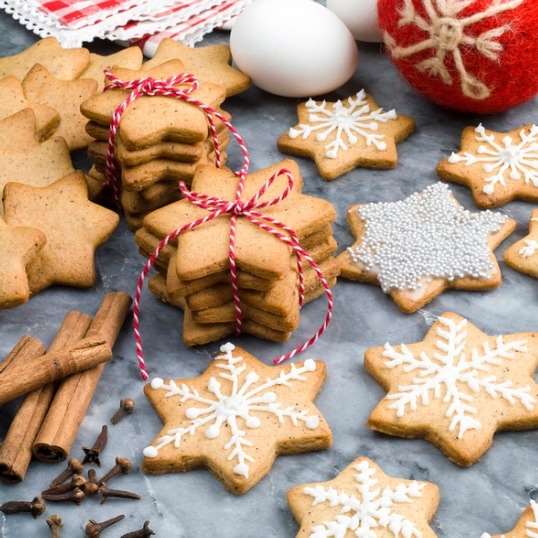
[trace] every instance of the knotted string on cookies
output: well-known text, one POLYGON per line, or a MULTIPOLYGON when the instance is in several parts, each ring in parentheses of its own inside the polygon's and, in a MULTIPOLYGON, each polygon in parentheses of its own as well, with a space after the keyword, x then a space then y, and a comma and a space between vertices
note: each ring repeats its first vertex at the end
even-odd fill
POLYGON ((242 165, 235 174, 239 179, 233 201, 190 191, 183 181, 179 181, 179 188, 183 196, 193 204, 208 211, 207 215, 184 225, 172 231, 162 239, 147 260, 137 280, 133 304, 133 327, 138 365, 143 381, 149 377, 144 356, 142 336, 140 330, 140 305, 144 282, 163 249, 182 234, 193 230, 223 215, 230 215, 229 262, 233 303, 235 311, 235 329, 237 334, 241 333, 243 318, 239 289, 236 245, 237 241, 237 219, 242 216, 256 226, 277 238, 291 248, 296 257, 298 281, 299 303, 302 308, 304 300, 304 272, 303 265, 306 261, 314 271, 324 290, 327 300, 327 309, 322 323, 314 335, 297 347, 273 360, 273 364, 279 364, 304 351, 316 343, 331 322, 334 306, 333 295, 328 282, 317 263, 301 245, 295 231, 283 223, 260 212, 261 209, 276 205, 286 199, 293 190, 294 181, 291 171, 282 168, 266 180, 260 189, 246 202, 241 199, 250 165, 250 155, 244 139, 228 119, 212 107, 194 98, 191 94, 199 88, 199 82, 193 74, 184 73, 162 80, 157 80, 150 77, 128 81, 122 81, 107 70, 105 76, 107 83, 105 89, 119 89, 130 90, 128 97, 114 110, 109 132, 105 172, 107 183, 114 189, 115 197, 119 199, 120 187, 119 168, 115 159, 115 142, 121 119, 128 107, 141 96, 165 96, 175 98, 197 107, 204 112, 208 120, 210 136, 214 147, 217 167, 222 166, 222 155, 215 125, 216 120, 221 121, 237 142, 242 156, 242 165), (277 178, 282 175, 287 176, 287 185, 279 195, 269 200, 261 200, 277 178), (182 89, 178 85, 187 87, 182 89))

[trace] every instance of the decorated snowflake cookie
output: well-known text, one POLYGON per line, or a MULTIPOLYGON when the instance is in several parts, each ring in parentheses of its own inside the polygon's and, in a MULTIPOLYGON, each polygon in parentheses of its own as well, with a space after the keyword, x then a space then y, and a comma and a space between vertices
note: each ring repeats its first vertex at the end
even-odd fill
POLYGON ((386 169, 395 167, 398 159, 396 144, 404 140, 414 131, 415 123, 411 118, 397 115, 395 110, 385 111, 377 105, 373 98, 361 90, 354 96, 334 102, 317 102, 312 99, 300 104, 297 111, 299 123, 278 139, 278 146, 281 151, 294 155, 310 157, 314 160, 322 177, 330 181, 357 167, 386 169))
POLYGON ((538 386, 532 378, 538 365, 538 333, 513 334, 504 336, 489 336, 455 313, 445 313, 435 322, 422 342, 408 345, 376 347, 368 349, 365 355, 365 366, 368 372, 389 392, 371 414, 368 425, 373 429, 387 434, 405 437, 423 437, 439 447, 452 461, 463 466, 472 465, 489 449, 496 431, 510 429, 520 430, 538 428, 538 386))
POLYGON ((153 474, 188 470, 205 465, 218 476, 232 492, 239 494, 245 493, 267 474, 276 455, 288 453, 297 453, 328 448, 333 440, 329 427, 312 402, 325 379, 325 363, 308 359, 302 363, 276 367, 267 366, 245 351, 229 343, 221 347, 222 354, 216 357, 201 376, 190 379, 164 380, 156 377, 145 387, 145 393, 163 421, 165 426, 152 444, 144 449, 143 471, 153 474))
POLYGON ((505 253, 504 258, 506 263, 511 267, 516 270, 538 279, 538 209, 535 209, 532 213, 529 229, 529 235, 512 245, 505 253))
POLYGON ((488 211, 473 213, 466 210, 458 203, 447 186, 441 183, 437 183, 399 202, 377 203, 352 206, 348 212, 348 222, 356 240, 355 244, 340 255, 341 277, 379 285, 396 303, 401 310, 408 313, 417 311, 448 288, 472 290, 483 290, 498 287, 503 279, 493 251, 514 229, 517 223, 501 214, 488 211))
POLYGON ((443 179, 468 186, 471 190, 476 204, 480 207, 488 208, 501 206, 515 199, 530 201, 538 201, 538 125, 525 126, 506 133, 491 131, 480 125, 476 128, 470 127, 463 130, 460 153, 452 153, 450 157, 439 164, 438 173, 443 179))
POLYGON ((300 525, 297 537, 306 538, 434 538, 436 535, 429 525, 439 503, 439 489, 434 483, 399 479, 386 475, 381 468, 368 458, 359 457, 331 481, 301 485, 290 490, 288 494, 288 502, 295 518, 300 525))
POLYGON ((487 533, 482 534, 481 538, 538 538, 538 503, 531 501, 530 505, 523 513, 518 522, 513 530, 507 533, 499 535, 491 535, 487 533))

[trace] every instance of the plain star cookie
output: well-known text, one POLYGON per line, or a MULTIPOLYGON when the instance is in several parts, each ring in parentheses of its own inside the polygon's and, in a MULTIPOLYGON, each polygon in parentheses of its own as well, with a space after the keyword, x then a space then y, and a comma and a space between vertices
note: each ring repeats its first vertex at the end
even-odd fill
POLYGON ((87 120, 80 112, 80 105, 97 92, 97 82, 92 79, 83 79, 68 81, 57 79, 44 67, 37 64, 27 74, 22 83, 26 97, 32 102, 48 106, 58 111, 61 119, 56 135, 63 137, 71 150, 81 149, 86 147, 93 140, 86 132, 85 127, 87 120))
POLYGON ((310 359, 303 362, 284 366, 267 366, 244 350, 229 343, 221 346, 221 353, 210 364, 206 371, 197 378, 169 380, 155 378, 145 388, 146 395, 164 423, 164 427, 151 445, 144 449, 143 471, 152 474, 187 471, 199 467, 208 467, 233 493, 243 494, 259 482, 269 471, 276 456, 325 449, 331 446, 332 435, 329 427, 313 402, 325 379, 326 371, 324 363, 310 359))
POLYGON ((352 206, 348 211, 348 223, 357 242, 339 256, 342 277, 362 282, 379 285, 394 301, 403 312, 414 313, 449 288, 472 290, 485 290, 497 287, 501 284, 502 276, 493 251, 516 227, 516 222, 501 214, 488 211, 473 213, 463 208, 453 196, 449 188, 441 183, 437 183, 398 202, 375 203, 352 206))
POLYGON ((524 273, 538 279, 538 209, 533 210, 529 228, 529 235, 511 246, 504 254, 504 259, 507 264, 515 270, 524 273))
POLYGON ((37 42, 37 43, 17 54, 10 56, 5 56, 0 58, 0 78, 10 75, 22 80, 35 64, 40 64, 50 71, 53 76, 59 79, 66 80, 72 80, 78 77, 87 67, 90 61, 90 54, 88 50, 84 48, 62 48, 57 39, 53 37, 48 37, 37 42))
POLYGON ((30 292, 26 268, 46 243, 46 236, 39 230, 34 228, 14 226, 8 226, 0 217, 0 308, 10 308, 27 302, 30 296, 30 292))
POLYGON ((538 427, 538 385, 534 381, 533 376, 538 365, 538 333, 526 333, 501 336, 488 336, 464 318, 454 313, 446 313, 441 315, 429 330, 424 340, 415 344, 394 346, 388 343, 381 347, 371 348, 366 351, 364 364, 368 372, 386 389, 388 393, 370 415, 368 423, 373 430, 405 438, 422 437, 439 447, 452 461, 462 466, 469 466, 477 462, 490 447, 496 431, 533 429, 538 427))
POLYGON ((434 483, 395 478, 385 474, 379 466, 366 457, 359 457, 332 480, 326 482, 306 484, 294 487, 288 493, 289 506, 300 528, 296 538, 352 538, 433 538, 437 536, 431 528, 429 524, 437 509, 440 495, 438 487, 434 483))
POLYGON ((487 130, 480 124, 477 128, 469 127, 463 131, 460 152, 451 154, 448 159, 441 161, 437 169, 441 179, 465 185, 471 189, 473 197, 477 205, 484 208, 500 207, 515 199, 519 199, 532 202, 538 201, 538 125, 525 126, 506 133, 487 130))
POLYGON ((226 89, 226 98, 235 95, 248 89, 251 83, 250 78, 230 64, 231 60, 230 46, 224 44, 220 44, 201 47, 189 47, 170 38, 166 38, 161 41, 153 58, 144 64, 144 69, 151 69, 169 60, 180 60, 184 65, 185 72, 192 73, 201 80, 220 85, 226 89))
POLYGON ((380 169, 390 169, 396 166, 398 159, 396 144, 406 139, 415 130, 415 123, 411 118, 397 115, 395 110, 385 111, 379 107, 372 97, 361 90, 355 95, 343 101, 329 102, 318 102, 311 99, 299 105, 297 111, 299 123, 278 139, 278 147, 282 152, 294 155, 313 158, 322 177, 327 180, 332 180, 357 167, 380 169))
POLYGON ((4 206, 6 223, 13 226, 28 226, 42 231, 48 241, 36 258, 28 268, 28 274, 31 292, 35 293, 53 284, 59 284, 78 287, 90 287, 94 285, 96 277, 94 257, 96 248, 108 239, 117 226, 119 219, 116 213, 89 201, 86 182, 81 172, 75 172, 45 187, 34 187, 16 183, 7 183, 4 194, 4 206))
POLYGON ((538 504, 534 501, 531 500, 530 505, 523 513, 515 527, 512 531, 499 535, 491 535, 488 533, 483 533, 480 538, 538 538, 538 504))

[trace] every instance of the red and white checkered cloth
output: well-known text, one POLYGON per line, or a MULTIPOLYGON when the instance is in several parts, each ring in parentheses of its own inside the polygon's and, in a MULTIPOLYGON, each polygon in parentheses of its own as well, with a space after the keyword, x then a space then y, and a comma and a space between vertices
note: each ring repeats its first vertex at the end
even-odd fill
POLYGON ((78 47, 97 38, 109 39, 126 43, 139 42, 144 46, 144 52, 151 57, 163 37, 170 37, 189 45, 193 45, 216 27, 229 26, 237 16, 251 0, 0 0, 0 7, 27 28, 42 37, 55 36, 64 47, 78 47))

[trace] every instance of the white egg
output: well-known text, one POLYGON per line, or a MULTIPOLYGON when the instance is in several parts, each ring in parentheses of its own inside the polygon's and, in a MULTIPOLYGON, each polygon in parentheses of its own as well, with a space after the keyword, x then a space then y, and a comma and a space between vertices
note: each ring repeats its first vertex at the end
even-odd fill
POLYGON ((230 36, 230 44, 233 58, 238 67, 250 76, 257 86, 271 93, 288 97, 308 97, 328 93, 338 88, 350 79, 357 67, 358 53, 354 38, 343 22, 331 11, 312 0, 256 0, 240 16, 235 23, 230 36))
POLYGON ((346 25, 357 40, 368 42, 383 42, 382 35, 379 27, 377 5, 377 0, 327 0, 327 7, 337 15, 346 25))

